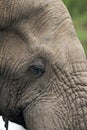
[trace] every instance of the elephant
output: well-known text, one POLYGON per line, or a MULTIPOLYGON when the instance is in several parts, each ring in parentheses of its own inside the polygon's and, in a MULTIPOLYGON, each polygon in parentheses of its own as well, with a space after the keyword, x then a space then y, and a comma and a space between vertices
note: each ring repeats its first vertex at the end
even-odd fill
POLYGON ((26 130, 87 130, 87 62, 84 50, 77 35, 73 24, 72 19, 67 9, 62 0, 0 0, 0 116, 2 115, 7 121, 11 121, 18 124, 23 126, 26 130))

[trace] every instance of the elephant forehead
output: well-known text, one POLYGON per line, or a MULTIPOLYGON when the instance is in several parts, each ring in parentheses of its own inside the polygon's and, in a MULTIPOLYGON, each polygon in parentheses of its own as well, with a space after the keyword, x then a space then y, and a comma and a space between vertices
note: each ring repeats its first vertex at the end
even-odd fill
MULTIPOLYGON (((10 24, 13 25, 20 23, 22 21, 23 21, 25 25, 26 24, 25 20, 26 21, 30 23, 31 21, 31 26, 33 23, 33 27, 37 29, 35 30, 39 30, 43 27, 44 29, 44 25, 50 25, 50 27, 55 26, 62 21, 62 18, 64 18, 64 14, 66 15, 67 10, 65 8, 61 0, 44 0, 46 1, 42 0, 13 0, 9 1, 5 0, 3 1, 1 0, 0 3, 0 28, 4 27, 4 28, 10 25, 10 24)), ((68 13, 67 14, 68 16, 68 13)))
POLYGON ((46 43, 54 43, 56 33, 55 35, 56 30, 58 35, 60 34, 60 28, 63 32, 65 27, 67 31, 67 25, 66 27, 62 26, 65 25, 70 22, 71 24, 71 20, 69 15, 66 9, 61 0, 26 0, 15 0, 10 1, 6 0, 3 1, 1 0, 0 5, 0 13, 2 12, 4 13, 0 14, 0 28, 7 27, 8 25, 11 30, 16 30, 25 40, 26 38, 28 43, 32 37, 40 40, 46 43), (64 22, 67 18, 68 20, 66 23, 64 22), (61 29, 62 27, 63 29, 63 30, 61 29))

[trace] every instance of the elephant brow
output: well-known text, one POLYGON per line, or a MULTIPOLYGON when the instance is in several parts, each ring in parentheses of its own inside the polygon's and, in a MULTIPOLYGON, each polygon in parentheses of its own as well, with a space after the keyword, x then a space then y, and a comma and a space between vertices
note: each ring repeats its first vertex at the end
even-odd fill
MULTIPOLYGON (((31 20, 33 19, 39 14, 40 17, 40 14, 44 14, 45 9, 47 6, 47 4, 44 4, 40 1, 42 0, 37 1, 39 2, 34 1, 30 1, 26 0, 27 1, 23 0, 23 1, 20 0, 16 1, 18 0, 14 1, 16 0, 13 0, 9 1, 1 1, 0 4, 0 29, 3 28, 13 25, 15 25, 19 22, 20 22, 24 19, 31 19, 31 20)), ((37 22, 37 17, 36 20, 37 22)))

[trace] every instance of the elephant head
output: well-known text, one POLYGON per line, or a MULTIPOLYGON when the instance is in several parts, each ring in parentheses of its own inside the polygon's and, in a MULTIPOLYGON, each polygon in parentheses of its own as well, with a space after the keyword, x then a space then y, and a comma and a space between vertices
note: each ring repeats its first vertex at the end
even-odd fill
POLYGON ((61 0, 1 0, 0 3, 0 115, 4 116, 9 120, 13 122, 17 123, 21 125, 28 130, 87 130, 87 63, 85 55, 83 49, 79 40, 78 39, 73 26, 71 18, 66 8, 61 0))

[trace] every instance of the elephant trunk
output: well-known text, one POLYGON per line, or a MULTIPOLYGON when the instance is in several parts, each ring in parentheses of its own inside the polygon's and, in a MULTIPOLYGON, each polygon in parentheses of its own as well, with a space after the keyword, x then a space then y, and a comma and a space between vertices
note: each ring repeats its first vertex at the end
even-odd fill
POLYGON ((59 121, 59 124, 56 119, 57 118, 54 118, 54 114, 53 111, 48 107, 50 106, 44 103, 41 103, 36 105, 30 110, 27 108, 24 112, 24 116, 26 127, 27 130, 53 130, 57 128, 57 130, 63 130, 62 125, 61 127, 62 123, 61 125, 59 121), (56 123, 55 121, 56 120, 56 123))
MULTIPOLYGON (((70 130, 86 130, 87 128, 87 109, 86 104, 82 103, 82 104, 77 103, 76 105, 75 103, 75 107, 73 111, 72 108, 70 113, 68 110, 68 114, 64 116, 59 117, 61 112, 54 114, 54 112, 48 112, 50 111, 49 108, 47 109, 44 108, 45 106, 36 105, 35 108, 30 111, 30 110, 25 111, 24 114, 24 118, 26 126, 26 129, 29 130, 55 130, 53 129, 58 130, 67 130, 65 129, 70 130)), ((79 98, 78 101, 79 103, 79 98)), ((64 111, 63 114, 65 113, 64 111)))

